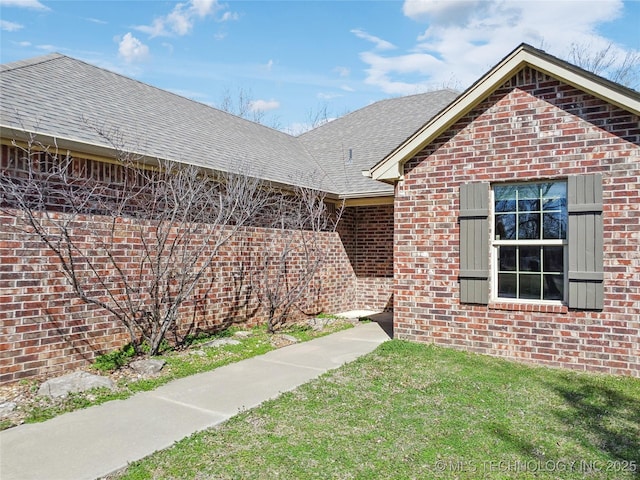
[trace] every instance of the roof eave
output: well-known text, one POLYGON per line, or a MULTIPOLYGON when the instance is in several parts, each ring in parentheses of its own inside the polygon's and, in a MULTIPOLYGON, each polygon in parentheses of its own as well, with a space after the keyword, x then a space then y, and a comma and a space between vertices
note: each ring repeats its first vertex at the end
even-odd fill
POLYGON ((387 183, 393 183, 401 179, 405 162, 417 154, 436 138, 485 99, 487 95, 524 67, 529 66, 637 115, 640 115, 640 96, 631 95, 631 90, 567 63, 532 47, 523 43, 506 57, 491 70, 477 81, 448 106, 428 122, 424 126, 371 169, 362 173, 373 179, 387 183))
MULTIPOLYGON (((17 127, 13 125, 0 124, 0 138, 12 140, 11 141, 27 143, 34 142, 38 145, 44 145, 50 148, 52 147, 63 150, 94 156, 103 159, 117 159, 119 153, 114 148, 89 142, 71 139, 17 127)), ((136 155, 136 157, 140 157, 141 163, 145 163, 143 159, 148 158, 143 155, 136 155)), ((135 155, 134 151, 130 153, 135 155)))

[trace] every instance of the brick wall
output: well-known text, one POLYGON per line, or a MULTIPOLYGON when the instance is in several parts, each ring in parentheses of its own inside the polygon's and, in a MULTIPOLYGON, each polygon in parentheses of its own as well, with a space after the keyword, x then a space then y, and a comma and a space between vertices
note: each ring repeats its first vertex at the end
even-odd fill
POLYGON ((394 332, 397 337, 546 365, 627 375, 640 376, 640 123, 638 117, 526 67, 405 165, 405 180, 396 187, 395 279, 394 332), (459 261, 458 196, 461 183, 474 181, 497 182, 565 178, 569 175, 602 172, 604 187, 604 308, 601 312, 509 303, 491 303, 487 306, 460 304, 458 279, 459 261))
POLYGON ((339 229, 343 244, 347 253, 356 277, 357 293, 357 303, 353 308, 371 310, 393 310, 393 239, 394 223, 393 205, 371 205, 345 208, 339 229))
MULTIPOLYGON (((93 359, 95 355, 116 349, 128 342, 128 337, 114 318, 103 309, 88 305, 77 299, 59 269, 59 263, 49 250, 32 236, 21 232, 14 216, 0 212, 0 383, 9 382, 29 377, 60 372, 80 367, 93 359)), ((256 299, 256 292, 252 291, 250 279, 259 262, 261 249, 266 245, 275 249, 283 240, 276 229, 246 228, 222 249, 219 259, 195 295, 195 300, 183 305, 180 328, 168 337, 217 329, 235 322, 251 325, 264 321, 265 316, 256 299)), ((355 277, 339 235, 335 233, 322 233, 319 238, 321 249, 327 253, 323 268, 317 273, 303 302, 291 312, 293 317, 322 312, 336 312, 353 309, 356 293, 355 277)), ((140 255, 141 244, 136 234, 137 226, 133 220, 122 220, 116 241, 122 245, 122 255, 135 264, 140 255)), ((87 242, 91 241, 89 232, 108 228, 106 217, 82 217, 76 228, 87 233, 87 242), (92 228, 88 228, 83 222, 91 222, 92 228)))

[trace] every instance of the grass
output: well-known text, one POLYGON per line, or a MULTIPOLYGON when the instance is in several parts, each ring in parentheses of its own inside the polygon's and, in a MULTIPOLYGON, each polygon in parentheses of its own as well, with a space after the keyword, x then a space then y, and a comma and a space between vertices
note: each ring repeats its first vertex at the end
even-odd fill
MULTIPOLYGON (((244 338, 234 338, 241 342, 237 345, 225 345, 220 347, 199 349, 199 345, 217 336, 210 336, 190 339, 190 350, 186 351, 167 352, 159 358, 167 362, 160 376, 132 381, 126 378, 118 380, 115 391, 104 388, 81 393, 69 394, 65 399, 51 399, 44 397, 38 397, 36 402, 21 407, 26 412, 25 423, 35 423, 45 421, 61 414, 118 399, 125 399, 138 392, 152 390, 173 380, 195 374, 215 369, 225 365, 266 353, 276 348, 270 343, 270 336, 264 327, 257 327, 251 330, 251 336, 244 338), (201 350, 201 354, 195 355, 193 350, 201 350)), ((302 326, 291 326, 281 332, 295 337, 302 342, 344 329, 352 327, 351 323, 337 321, 318 332, 302 326)), ((99 358, 95 366, 96 370, 104 372, 116 367, 121 367, 133 355, 126 348, 121 351, 110 353, 99 358)), ((234 329, 220 333, 219 337, 227 337, 233 335, 234 329)), ((9 422, 2 422, 0 429, 5 429, 15 425, 9 422)), ((37 389, 35 382, 31 388, 37 389)))
POLYGON ((219 427, 195 434, 134 464, 113 478, 134 479, 180 478, 253 479, 289 478, 302 479, 444 478, 629 479, 640 479, 640 380, 528 366, 453 350, 393 340, 358 360, 246 413, 240 414, 219 427))

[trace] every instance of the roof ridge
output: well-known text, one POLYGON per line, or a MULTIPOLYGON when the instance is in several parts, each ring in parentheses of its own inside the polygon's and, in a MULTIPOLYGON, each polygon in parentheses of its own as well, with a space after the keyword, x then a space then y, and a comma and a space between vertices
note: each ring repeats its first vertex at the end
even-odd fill
POLYGON ((375 101, 341 116, 324 123, 314 128, 300 134, 295 138, 301 138, 309 136, 312 133, 322 129, 328 125, 334 124, 334 122, 343 123, 349 120, 349 118, 356 114, 361 115, 363 111, 373 106, 395 101, 409 99, 415 97, 427 95, 431 95, 446 92, 451 92, 460 95, 461 92, 450 88, 444 88, 408 95, 403 95, 393 96, 375 101))
POLYGON ((0 71, 11 71, 32 66, 52 61, 61 58, 70 58, 62 54, 55 52, 44 55, 35 57, 33 57, 28 59, 20 60, 3 64, 0 64, 0 71))
POLYGON ((208 108, 248 123, 288 137, 295 138, 294 136, 282 131, 257 122, 252 121, 232 113, 210 105, 206 103, 187 97, 171 91, 123 74, 119 72, 100 66, 90 63, 84 60, 55 52, 50 54, 33 58, 0 65, 0 71, 10 71, 33 66, 59 59, 67 59, 71 61, 83 64, 91 68, 100 70, 119 77, 126 80, 135 82, 145 87, 150 88, 165 94, 169 94, 182 100, 185 100, 203 107, 208 108))

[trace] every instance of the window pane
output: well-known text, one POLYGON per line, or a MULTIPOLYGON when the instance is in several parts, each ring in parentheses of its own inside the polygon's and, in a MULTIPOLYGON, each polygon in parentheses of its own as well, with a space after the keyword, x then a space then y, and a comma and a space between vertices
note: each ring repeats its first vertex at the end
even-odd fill
POLYGON ((536 200, 540 198, 540 184, 527 184, 525 185, 520 185, 517 187, 518 191, 518 200, 536 200))
POLYGON ((539 211, 540 209, 540 201, 537 199, 531 199, 527 200, 519 200, 518 203, 518 211, 522 212, 535 211, 539 211))
POLYGON ((503 246, 499 248, 499 271, 516 271, 516 246, 503 246))
POLYGON ((528 246, 524 247, 519 247, 519 271, 536 272, 540 272, 541 262, 541 251, 540 247, 536 246, 528 246))
POLYGON ((517 188, 514 186, 504 186, 502 187, 497 187, 494 189, 495 201, 495 212, 515 212, 517 203, 516 200, 516 196, 517 188))
POLYGON ((516 238, 516 214, 503 214, 501 215, 496 215, 495 235, 497 240, 512 240, 516 238))
POLYGON ((564 300, 564 279, 563 275, 544 274, 544 294, 543 298, 546 300, 564 300))
POLYGON ((516 298, 517 292, 517 274, 498 274, 498 293, 499 297, 516 298))
POLYGON ((567 217, 566 212, 548 213, 543 213, 543 231, 544 229, 543 238, 546 239, 562 239, 566 238, 566 219, 567 217))
POLYGON ((561 273, 564 272, 564 249, 562 246, 554 247, 543 247, 543 254, 544 258, 543 267, 545 272, 557 272, 561 273))
POLYGON ((540 239, 540 213, 529 213, 527 214, 520 214, 518 217, 519 222, 518 227, 518 232, 517 239, 540 239))
POLYGON ((541 299, 541 275, 535 274, 522 274, 519 278, 520 281, 519 298, 526 299, 541 299))
POLYGON ((548 183, 540 184, 541 186, 542 198, 553 198, 566 199, 567 193, 567 186, 565 182, 550 182, 548 183))
POLYGON ((567 203, 566 198, 547 198, 549 199, 544 199, 543 204, 543 211, 562 211, 566 210, 566 205, 567 203))

